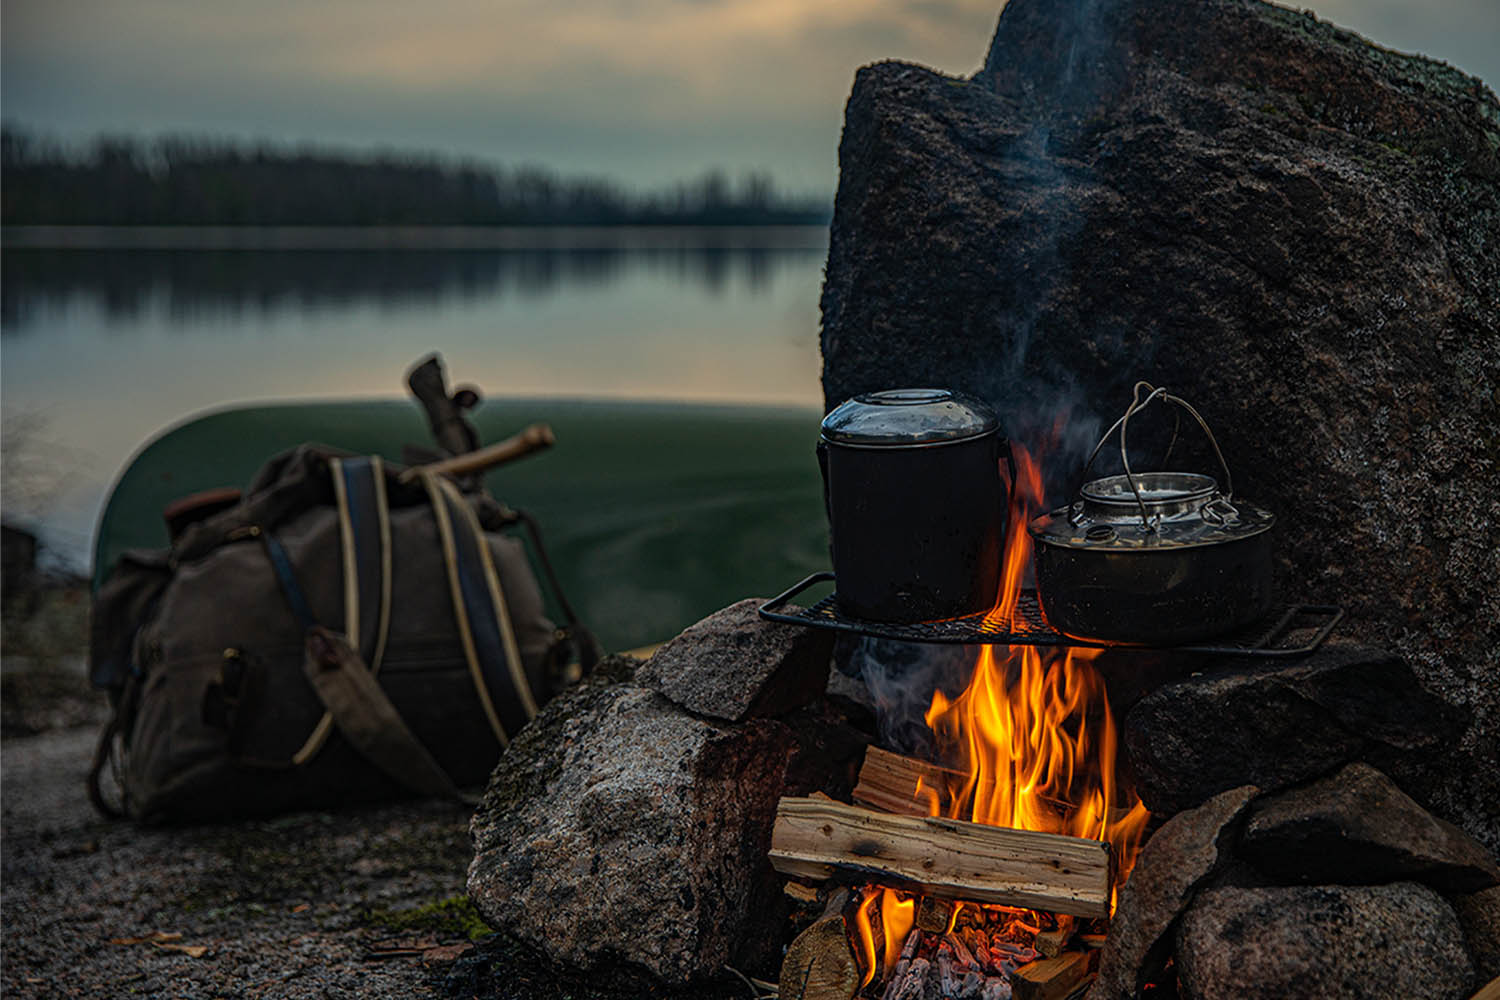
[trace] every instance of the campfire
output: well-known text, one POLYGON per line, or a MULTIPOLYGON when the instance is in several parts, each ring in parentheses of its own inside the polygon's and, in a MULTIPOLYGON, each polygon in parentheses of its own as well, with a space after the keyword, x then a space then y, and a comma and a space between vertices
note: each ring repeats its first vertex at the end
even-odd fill
MULTIPOLYGON (((827 899, 829 913, 789 950, 783 970, 783 996, 908 998, 932 995, 983 1000, 1067 997, 1087 986, 1118 890, 1133 866, 1150 815, 1118 773, 1118 735, 1102 679, 1094 665, 1100 649, 1028 646, 982 646, 963 692, 951 697, 936 689, 924 718, 933 736, 936 760, 919 760, 871 747, 849 806, 826 799, 784 799, 779 808, 771 856, 778 871, 806 880, 854 884, 854 894, 835 893, 827 899)), ((1017 467, 998 600, 985 620, 1004 624, 1014 616, 1031 555, 1026 526, 1031 515, 1045 509, 1039 466, 1025 450, 1016 446, 1017 467)))

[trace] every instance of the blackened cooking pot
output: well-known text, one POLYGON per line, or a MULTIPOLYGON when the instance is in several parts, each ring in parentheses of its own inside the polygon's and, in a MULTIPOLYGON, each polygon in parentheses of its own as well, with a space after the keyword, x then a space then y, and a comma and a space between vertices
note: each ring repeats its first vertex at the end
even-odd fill
POLYGON ((1028 525, 1034 544, 1038 596, 1049 624, 1066 635, 1092 640, 1155 645, 1181 644, 1228 632, 1264 616, 1272 600, 1271 528, 1275 519, 1271 512, 1233 497, 1230 473, 1211 431, 1196 410, 1184 401, 1144 382, 1138 383, 1130 407, 1103 437, 1085 465, 1085 474, 1105 442, 1118 428, 1125 474, 1086 482, 1073 504, 1036 518, 1028 525), (1224 476, 1223 489, 1213 477, 1191 472, 1132 472, 1125 447, 1129 418, 1157 398, 1182 407, 1195 418, 1210 440, 1224 476))
POLYGON ((883 622, 904 623, 950 618, 990 609, 996 599, 1008 496, 999 463, 1010 461, 1010 451, 993 410, 980 401, 946 389, 897 389, 858 395, 831 411, 823 421, 818 450, 830 523, 837 601, 845 615, 883 622))

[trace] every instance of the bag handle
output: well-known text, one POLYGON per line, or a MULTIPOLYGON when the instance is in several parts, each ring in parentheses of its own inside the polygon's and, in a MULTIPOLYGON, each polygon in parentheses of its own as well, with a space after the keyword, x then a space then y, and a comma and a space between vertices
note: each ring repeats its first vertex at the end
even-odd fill
POLYGON ((472 507, 451 480, 426 470, 420 478, 428 493, 445 564, 456 625, 479 701, 502 748, 539 710, 522 660, 508 609, 488 545, 472 507))

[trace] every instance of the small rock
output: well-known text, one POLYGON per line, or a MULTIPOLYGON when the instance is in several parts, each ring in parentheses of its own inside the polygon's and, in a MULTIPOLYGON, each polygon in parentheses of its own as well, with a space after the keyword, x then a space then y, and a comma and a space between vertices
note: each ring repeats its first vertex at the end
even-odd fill
POLYGON ((659 691, 674 702, 698 714, 733 722, 753 717, 774 716, 808 703, 824 692, 832 654, 833 632, 766 621, 757 612, 764 599, 751 598, 735 603, 694 624, 659 649, 636 673, 636 682, 659 691))
POLYGON ((1456 827, 1431 815, 1404 793, 1383 773, 1358 761, 1329 777, 1257 803, 1247 824, 1239 853, 1273 878, 1306 883, 1376 884, 1406 879, 1422 881, 1445 893, 1473 893, 1500 883, 1500 869, 1482 846, 1456 827))
POLYGON ((1185 995, 1202 1000, 1284 1000, 1289 997, 1348 998, 1399 997, 1405 1000, 1464 1000, 1473 981, 1472 968, 1453 909, 1429 887, 1403 881, 1387 886, 1354 887, 1338 886, 1251 888, 1222 887, 1203 891, 1184 916, 1176 939, 1179 981, 1185 995))
POLYGON ((1148 972, 1164 956, 1160 954, 1169 942, 1166 931, 1191 902, 1197 889, 1222 863, 1225 838, 1258 792, 1252 785, 1219 794, 1198 808, 1172 817, 1148 841, 1121 893, 1101 957, 1098 976, 1087 1000, 1111 1000, 1138 995, 1148 972))
POLYGON ((1321 775, 1353 759, 1404 757, 1408 762, 1443 755, 1455 721, 1451 708, 1425 690, 1402 658, 1383 651, 1333 642, 1306 659, 1264 667, 1239 664, 1163 686, 1140 700, 1128 713, 1123 728, 1140 795, 1151 812, 1170 814, 1186 809, 1225 789, 1253 783, 1269 794, 1321 775))
POLYGON ((1493 887, 1473 894, 1457 896, 1451 899, 1462 927, 1469 952, 1475 963, 1479 976, 1477 985, 1500 977, 1500 887, 1493 887))
POLYGON ((761 719, 735 726, 715 725, 686 713, 654 691, 629 683, 586 683, 550 702, 511 744, 496 769, 470 829, 475 851, 468 873, 468 893, 490 926, 502 928, 561 964, 585 970, 632 962, 668 982, 682 983, 720 974, 725 965, 764 971, 778 959, 784 904, 767 853, 776 804, 782 789, 791 736, 783 725, 761 719))

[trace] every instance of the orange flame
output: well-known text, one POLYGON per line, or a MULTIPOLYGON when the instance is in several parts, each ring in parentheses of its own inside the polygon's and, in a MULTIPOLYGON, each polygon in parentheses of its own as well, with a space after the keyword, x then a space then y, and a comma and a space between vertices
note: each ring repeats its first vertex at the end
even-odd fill
POLYGON ((913 897, 901 898, 891 888, 882 891, 881 910, 882 925, 884 933, 884 971, 887 978, 894 968, 905 940, 915 923, 916 901, 913 897))
POLYGON ((871 886, 864 889, 864 897, 856 912, 855 927, 858 936, 860 956, 860 966, 864 971, 860 985, 861 989, 872 981, 878 961, 874 936, 871 911, 879 895, 871 886))
MULTIPOLYGON (((1027 524, 1033 512, 1044 509, 1044 487, 1039 465, 1027 450, 1018 444, 1011 444, 1016 472, 1009 506, 1001 576, 995 606, 985 618, 985 625, 1005 626, 1012 618, 1018 605, 1025 573, 1031 557, 1031 547, 1027 524)), ((1054 428, 1054 437, 1061 433, 1062 425, 1060 421, 1054 428)))
POLYGON ((906 939, 915 923, 916 901, 913 897, 903 898, 892 889, 866 886, 854 921, 859 940, 860 962, 863 973, 860 989, 872 982, 877 967, 882 967, 884 977, 890 977, 906 939), (881 955, 877 957, 874 927, 878 925, 881 931, 881 955), (879 903, 879 915, 871 913, 878 899, 879 903))
POLYGON ((1110 841, 1122 880, 1133 865, 1149 813, 1134 794, 1122 788, 1116 777, 1118 736, 1101 676, 1091 666, 1096 650, 987 646, 982 649, 968 688, 953 700, 936 691, 926 718, 942 746, 954 748, 962 774, 947 791, 948 815, 980 823, 1110 841))
MULTIPOLYGON (((982 823, 1108 841, 1115 855, 1120 885, 1134 865, 1149 814, 1139 798, 1117 778, 1118 736, 1102 678, 1092 664, 1101 650, 1026 646, 984 646, 965 690, 953 700, 936 690, 925 719, 956 773, 941 788, 919 782, 914 797, 930 813, 982 823)), ((999 591, 985 623, 1004 627, 1015 615, 1033 548, 1026 524, 1045 507, 1040 465, 1026 449, 1013 444, 1016 468, 999 591)), ((872 920, 880 921, 885 947, 883 966, 888 977, 915 916, 914 899, 899 904, 893 891, 869 887, 859 912, 867 984, 877 968, 872 920), (878 916, 871 912, 878 893, 881 903, 878 916)), ((987 905, 986 910, 1001 911, 1009 926, 1033 934, 1046 922, 1030 911, 987 905)), ((1054 429, 1054 440, 1063 429, 1060 421, 1054 429)))
MULTIPOLYGON (((925 719, 960 774, 942 797, 929 793, 921 797, 935 816, 938 802, 946 799, 948 816, 982 823, 1104 840, 1113 846, 1122 882, 1133 865, 1149 814, 1133 791, 1121 787, 1116 775, 1118 736, 1102 678, 1092 666, 1098 649, 1021 646, 984 646, 966 689, 953 700, 936 690, 925 719)), ((1017 473, 1008 523, 1001 587, 987 621, 1008 622, 1015 613, 1032 547, 1026 524, 1045 504, 1040 466, 1024 448, 1014 445, 1017 473)))

